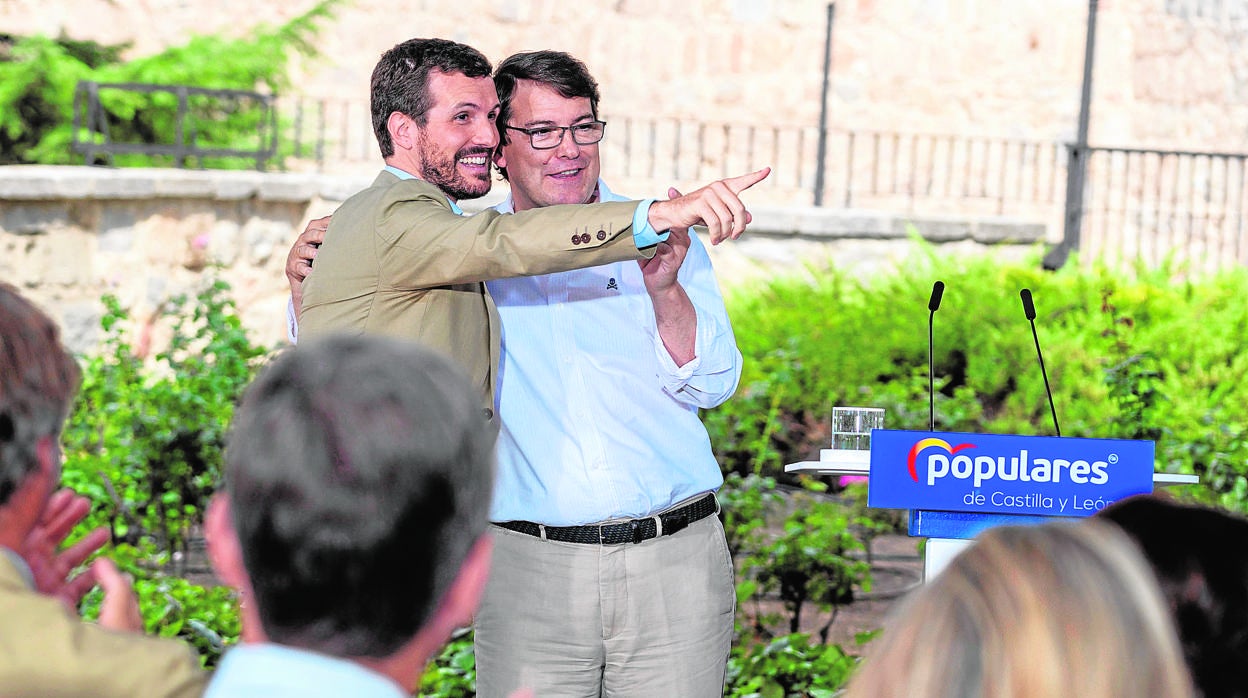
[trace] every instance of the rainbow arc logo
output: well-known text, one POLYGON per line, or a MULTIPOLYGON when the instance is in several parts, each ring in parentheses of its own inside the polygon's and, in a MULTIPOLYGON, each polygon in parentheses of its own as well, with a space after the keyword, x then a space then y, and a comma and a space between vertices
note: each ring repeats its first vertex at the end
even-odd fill
POLYGON ((965 443, 952 447, 946 440, 938 438, 925 438, 916 442, 908 453, 907 464, 910 477, 917 483, 919 479, 916 468, 916 461, 920 453, 929 448, 940 448, 952 455, 968 448, 974 448, 975 444, 965 443))

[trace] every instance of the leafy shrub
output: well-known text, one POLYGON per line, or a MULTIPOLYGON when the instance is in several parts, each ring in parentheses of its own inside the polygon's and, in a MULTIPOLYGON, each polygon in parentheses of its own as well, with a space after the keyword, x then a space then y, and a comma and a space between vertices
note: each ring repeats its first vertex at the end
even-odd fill
POLYGON ((836 645, 812 644, 806 634, 794 633, 759 643, 737 644, 731 651, 726 674, 725 695, 737 698, 831 698, 846 682, 857 661, 836 645))
MULTIPOLYGON (((1028 325, 1019 308, 1017 288, 1032 287, 1040 316, 1036 322, 1065 435, 1155 439, 1160 467, 1202 476, 1192 494, 1230 509, 1248 510, 1248 357, 1240 349, 1248 332, 1248 269, 1197 280, 1174 280, 1168 270, 1126 276, 1099 270, 1041 273, 1036 265, 1002 263, 990 257, 941 258, 929 249, 897 273, 858 283, 834 271, 814 284, 784 279, 730 295, 730 310, 747 367, 738 397, 704 416, 727 476, 720 494, 730 548, 742 566, 737 605, 768 593, 790 603, 789 629, 800 624, 801 607, 813 604, 829 613, 869 582, 859 548, 881 530, 895 530, 903 521, 889 512, 863 511, 861 487, 841 493, 842 505, 801 494, 783 498, 776 482, 818 486, 781 473, 783 463, 812 458, 828 439, 827 416, 833 404, 884 405, 889 428, 927 428, 926 300, 934 277, 949 284, 936 326, 937 429, 977 432, 1052 433, 1052 425, 1028 325)), ((95 499, 94 525, 110 526, 123 567, 135 574, 149 630, 191 641, 211 665, 238 633, 237 608, 228 589, 193 584, 175 574, 219 473, 221 441, 235 401, 266 351, 248 342, 222 284, 215 284, 194 300, 170 303, 174 332, 169 350, 145 361, 121 330, 130 320, 115 300, 108 299, 102 352, 87 362, 82 397, 66 432, 66 482, 95 499)), ((731 696, 829 696, 845 682, 856 661, 844 650, 795 633, 776 635, 739 625, 726 686, 731 696)), ((432 696, 472 696, 476 688, 471 633, 464 631, 431 662, 420 690, 432 696)))
POLYGON ((1212 277, 1181 278, 1173 268, 1122 274, 1101 268, 1086 271, 1072 264, 1055 273, 1041 272, 1038 262, 1005 263, 992 256, 942 256, 927 247, 895 272, 859 282, 834 269, 812 282, 784 278, 729 294, 728 305, 746 365, 737 397, 705 415, 724 472, 757 473, 791 483, 781 465, 814 458, 827 441, 825 426, 831 405, 884 405, 888 428, 927 429, 927 300, 934 278, 948 284, 935 326, 936 429, 949 431, 1050 434, 1054 431, 1029 325, 1022 312, 1017 289, 1032 288, 1038 313, 1036 322, 1063 436, 1156 439, 1158 469, 1201 475, 1195 496, 1244 512, 1248 503, 1248 354, 1241 350, 1248 328, 1248 270, 1237 268, 1212 277))
MULTIPOLYGON (((102 352, 86 361, 79 398, 63 435, 66 457, 62 482, 92 499, 92 512, 82 528, 108 527, 115 547, 108 553, 136 578, 135 582, 148 632, 184 638, 199 650, 208 665, 214 664, 226 643, 238 636, 239 620, 232 593, 226 588, 199 585, 178 576, 186 573, 190 539, 196 534, 209 498, 220 479, 225 432, 239 396, 254 374, 265 348, 250 342, 238 318, 224 282, 210 283, 191 301, 183 297, 171 299, 163 310, 173 329, 168 349, 147 360, 126 338, 129 315, 114 297, 104 297, 102 352)), ((92 598, 85 608, 95 614, 98 598, 92 598)))
MULTIPOLYGON (((314 39, 319 23, 343 0, 322 0, 308 11, 277 28, 258 28, 239 40, 215 36, 195 36, 183 45, 129 61, 120 60, 125 47, 37 36, 18 38, 5 50, 0 46, 0 164, 72 164, 73 102, 77 82, 84 80, 109 83, 144 83, 258 91, 275 94, 288 86, 287 66, 294 52, 316 56, 314 39)), ((174 144, 176 98, 171 94, 147 95, 109 91, 100 93, 113 141, 131 143, 174 144)), ((200 146, 254 149, 260 111, 247 103, 232 111, 216 110, 206 97, 194 105, 200 117, 188 126, 197 133, 200 146)), ((159 166, 173 164, 169 156, 117 155, 117 165, 159 166)), ((238 158, 221 158, 206 164, 216 167, 248 167, 252 161, 238 158)))
POLYGON ((821 641, 826 642, 831 624, 835 621, 837 608, 853 601, 855 587, 870 591, 870 572, 867 562, 849 553, 865 550, 865 546, 850 529, 850 518, 847 508, 833 502, 816 500, 798 495, 792 498, 793 510, 784 518, 782 532, 744 558, 741 573, 758 581, 758 594, 777 592, 790 614, 789 631, 794 634, 800 629, 804 606, 809 602, 829 615, 820 632, 821 641))
POLYGON ((476 679, 473 633, 470 629, 463 629, 456 632, 447 644, 431 662, 421 680, 419 695, 428 698, 470 698, 475 695, 476 679))
POLYGON ((101 323, 105 332, 101 353, 87 360, 79 399, 63 436, 67 455, 63 482, 93 500, 93 525, 107 525, 115 543, 127 543, 148 556, 186 552, 187 541, 219 479, 226 430, 238 397, 254 375, 258 360, 267 350, 250 342, 239 321, 224 281, 208 285, 190 305, 185 297, 170 299, 162 313, 171 320, 173 333, 168 349, 145 361, 125 337, 127 313, 113 296, 103 298, 107 311, 101 323))

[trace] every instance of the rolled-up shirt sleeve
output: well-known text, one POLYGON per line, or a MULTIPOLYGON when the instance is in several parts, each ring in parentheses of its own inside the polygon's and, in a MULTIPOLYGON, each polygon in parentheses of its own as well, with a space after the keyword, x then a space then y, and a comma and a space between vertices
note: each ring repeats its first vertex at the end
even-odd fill
POLYGON ((664 391, 680 402, 701 408, 712 408, 724 402, 735 392, 741 376, 742 356, 735 342, 735 338, 711 263, 705 248, 697 237, 693 235, 690 247, 678 276, 695 309, 697 325, 695 340, 695 357, 683 366, 677 366, 656 330, 654 334, 654 345, 660 368, 660 376, 664 391))

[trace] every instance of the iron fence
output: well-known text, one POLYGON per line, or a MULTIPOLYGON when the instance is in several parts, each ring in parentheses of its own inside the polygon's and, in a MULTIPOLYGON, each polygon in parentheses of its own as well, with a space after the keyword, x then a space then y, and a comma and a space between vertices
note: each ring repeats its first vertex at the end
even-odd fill
MULTIPOLYGON (((822 177, 817 155, 818 129, 812 126, 776 125, 765 126, 701 120, 606 114, 607 136, 601 144, 607 175, 619 190, 642 193, 666 190, 666 186, 688 187, 770 165, 774 173, 759 186, 759 199, 778 204, 811 205, 816 182, 823 182, 822 201, 836 207, 886 210, 919 216, 959 215, 1000 216, 1041 222, 1058 231, 1067 206, 1074 206, 1081 223, 1080 259, 1128 265, 1178 262, 1197 272, 1247 262, 1248 154, 1194 152, 1129 148, 1088 148, 1082 200, 1068 202, 1065 187, 1072 146, 1061 142, 1010 138, 829 128, 822 177)), ((298 98, 280 103, 292 142, 282 150, 307 166, 326 172, 353 166, 373 168, 379 160, 366 103, 358 101, 298 98)))
POLYGON ((1248 265, 1248 222, 1245 209, 1248 204, 1248 154, 1121 148, 1089 148, 1082 212, 1081 256, 1112 263, 1140 263, 1152 268, 1168 262, 1195 272, 1208 272, 1230 265, 1248 265))
POLYGON ((183 168, 194 157, 202 168, 207 159, 237 158, 253 160, 257 169, 262 170, 277 151, 277 116, 270 96, 249 91, 138 83, 104 83, 81 81, 75 86, 71 149, 83 155, 87 164, 113 163, 116 155, 135 155, 161 159, 183 168))
MULTIPOLYGON (((1053 206, 1061 197, 1059 184, 1065 175, 1065 150, 1056 142, 940 134, 920 134, 865 130, 829 129, 825 164, 823 200, 842 207, 882 207, 918 213, 974 213, 1006 215, 1053 206)), ((648 189, 671 185, 687 187, 771 165, 773 173, 761 186, 775 202, 809 205, 819 178, 818 129, 812 126, 778 125, 764 126, 702 120, 606 114, 607 134, 601 146, 610 179, 646 183, 648 189)), ((345 100, 297 98, 283 103, 293 141, 285 151, 323 171, 347 163, 376 163, 377 151, 366 103, 345 100)))

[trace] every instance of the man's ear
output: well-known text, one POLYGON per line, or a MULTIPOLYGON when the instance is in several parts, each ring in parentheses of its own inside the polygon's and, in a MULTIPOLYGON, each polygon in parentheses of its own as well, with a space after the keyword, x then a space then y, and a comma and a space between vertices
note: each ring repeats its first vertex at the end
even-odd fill
POLYGON ((493 544, 493 537, 487 532, 478 539, 467 555, 454 582, 444 598, 442 606, 438 612, 443 618, 452 622, 451 630, 455 627, 464 627, 470 624, 482 598, 489 575, 493 544))
POLYGON ((507 168, 506 159, 501 146, 501 141, 500 144, 495 150, 493 157, 493 161, 496 167, 500 169, 507 168))
POLYGON ((30 474, 27 479, 32 481, 44 495, 43 499, 49 498, 59 485, 61 474, 61 451, 55 439, 49 435, 39 439, 36 445, 36 451, 37 469, 30 474))
POLYGON ((26 537, 38 524, 60 480, 60 452, 53 437, 42 437, 36 442, 35 467, 22 478, 7 500, 0 505, 0 534, 1 544, 14 550, 21 550, 26 537))
POLYGON ((209 559, 216 575, 228 585, 240 591, 246 591, 250 585, 246 575, 240 545, 232 523, 228 497, 223 493, 216 493, 211 500, 204 521, 205 536, 209 559))
POLYGON ((417 124, 408 116, 395 110, 390 115, 387 121, 387 127, 393 144, 396 149, 410 150, 415 147, 417 140, 417 124))
POLYGON ((240 544, 233 525, 228 497, 224 492, 219 492, 213 496, 205 515, 204 529, 208 555, 214 571, 219 579, 235 589, 240 598, 240 610, 241 624, 240 641, 248 643, 263 642, 267 640, 260 618, 260 612, 254 600, 254 595, 244 563, 240 544))

